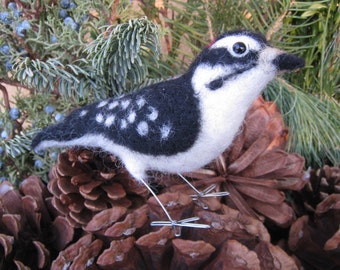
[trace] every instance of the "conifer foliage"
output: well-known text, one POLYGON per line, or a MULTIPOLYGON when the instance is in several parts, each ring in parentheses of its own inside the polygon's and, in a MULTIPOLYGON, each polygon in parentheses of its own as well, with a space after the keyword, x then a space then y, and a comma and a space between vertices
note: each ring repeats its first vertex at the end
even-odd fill
POLYGON ((74 2, 66 1, 57 1, 24 1, 6 2, 0 14, 0 86, 2 97, 0 120, 1 138, 1 178, 13 181, 19 180, 32 173, 44 174, 56 157, 56 153, 52 152, 43 157, 31 153, 29 145, 35 130, 54 122, 62 121, 67 113, 73 108, 97 99, 123 94, 137 87, 150 77, 150 66, 157 66, 159 51, 158 26, 144 17, 123 20, 124 13, 128 10, 127 3, 119 3, 110 14, 110 3, 97 4, 87 1, 74 2), (28 88, 27 95, 15 94, 13 104, 10 100, 11 91, 8 85, 28 88))

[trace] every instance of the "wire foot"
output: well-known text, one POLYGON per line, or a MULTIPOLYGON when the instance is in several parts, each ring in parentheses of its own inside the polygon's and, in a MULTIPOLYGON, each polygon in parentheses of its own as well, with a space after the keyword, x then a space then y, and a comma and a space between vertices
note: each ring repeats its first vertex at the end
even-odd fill
POLYGON ((192 218, 183 219, 178 221, 174 220, 164 221, 155 221, 151 222, 151 226, 172 226, 174 231, 174 235, 177 237, 179 237, 181 235, 181 231, 182 227, 199 228, 203 229, 207 229, 210 228, 210 225, 206 224, 191 223, 200 219, 198 218, 200 217, 190 217, 192 218))
POLYGON ((208 207, 206 204, 199 200, 202 198, 217 197, 228 196, 229 194, 230 193, 225 191, 221 192, 211 192, 216 188, 216 184, 213 184, 208 187, 202 191, 200 191, 189 182, 183 175, 179 174, 178 174, 180 178, 188 184, 196 193, 197 194, 191 195, 190 195, 193 200, 199 202, 199 205, 203 207, 201 208, 207 209, 208 207))
POLYGON ((151 188, 143 179, 139 179, 149 191, 155 199, 160 206, 167 217, 169 221, 155 221, 151 222, 150 226, 172 226, 174 231, 174 235, 177 237, 181 236, 181 231, 182 227, 199 228, 203 228, 205 229, 210 228, 210 225, 206 224, 191 223, 200 219, 198 218, 200 217, 193 217, 180 220, 173 220, 169 213, 166 209, 165 207, 151 188))

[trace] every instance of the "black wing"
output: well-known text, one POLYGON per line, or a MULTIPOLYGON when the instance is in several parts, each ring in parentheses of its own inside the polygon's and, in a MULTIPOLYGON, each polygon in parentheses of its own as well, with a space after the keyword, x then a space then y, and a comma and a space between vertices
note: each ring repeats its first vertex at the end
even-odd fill
POLYGON ((35 137, 32 143, 33 149, 43 141, 52 140, 59 142, 65 142, 82 137, 88 134, 94 135, 99 134, 110 140, 117 144, 124 146, 134 151, 145 154, 158 155, 171 155, 185 151, 192 146, 198 135, 200 127, 200 123, 199 102, 192 89, 191 83, 183 76, 179 78, 163 82, 141 89, 140 91, 117 98, 108 99, 88 105, 73 112, 66 118, 64 122, 46 128, 35 137))

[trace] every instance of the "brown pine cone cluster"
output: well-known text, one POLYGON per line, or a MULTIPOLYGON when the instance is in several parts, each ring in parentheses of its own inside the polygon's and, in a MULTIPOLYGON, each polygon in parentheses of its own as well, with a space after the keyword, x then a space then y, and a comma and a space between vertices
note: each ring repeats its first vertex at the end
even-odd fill
POLYGON ((301 192, 303 203, 304 201, 304 207, 308 212, 314 213, 316 206, 330 195, 333 194, 340 194, 340 165, 337 167, 331 167, 326 165, 321 168, 317 170, 311 169, 307 170, 306 175, 308 173, 310 181, 306 185, 301 192))
POLYGON ((290 228, 288 243, 289 250, 297 256, 305 268, 306 269, 340 269, 340 194, 332 194, 325 198, 322 202, 317 205, 314 215, 305 215, 297 219, 290 228))
POLYGON ((49 200, 51 195, 48 191, 46 187, 38 177, 32 176, 21 183, 19 190, 15 189, 12 184, 6 182, 0 183, 0 243, 2 247, 0 251, 0 269, 49 269, 52 259, 56 257, 60 250, 64 249, 67 244, 73 240, 74 231, 64 217, 58 216, 56 211, 51 205, 49 200))
MULTIPOLYGON (((174 219, 180 219, 196 216, 200 218, 199 222, 209 224, 211 229, 183 228, 181 237, 176 238, 172 227, 151 227, 150 222, 156 220, 167 220, 161 208, 143 185, 133 179, 115 157, 96 150, 70 149, 60 154, 57 164, 50 170, 48 188, 34 175, 23 182, 19 190, 14 190, 7 182, 0 185, 0 205, 1 209, 0 232, 0 269, 53 269, 245 269, 301 269, 302 265, 308 270, 310 257, 321 259, 313 254, 326 249, 326 258, 333 261, 326 266, 336 265, 339 252, 338 247, 339 201, 337 197, 325 196, 325 200, 315 205, 315 218, 310 218, 300 209, 308 209, 295 201, 306 195, 301 191, 310 188, 309 176, 303 172, 304 159, 298 155, 286 153, 284 149, 288 134, 275 104, 258 99, 247 114, 243 127, 231 147, 215 160, 201 170, 185 175, 200 192, 213 184, 215 192, 228 191, 231 195, 224 197, 201 198, 177 176, 153 172, 150 183, 174 219), (286 238, 278 242, 279 237, 273 237, 272 226, 278 231, 286 233, 286 238), (313 237, 322 230, 322 239, 315 242, 313 237), (304 245, 309 245, 310 249, 304 249, 304 245)), ((319 180, 330 187, 338 186, 338 180, 319 180)))
POLYGON ((147 221, 145 205, 148 194, 147 189, 132 178, 116 159, 115 157, 97 152, 81 149, 72 149, 59 155, 58 162, 51 170, 49 176, 50 180, 47 186, 49 191, 54 195, 52 199, 52 204, 68 221, 75 228, 81 228, 86 231, 111 237, 115 237, 128 236, 144 225, 147 221), (123 217, 127 217, 124 224, 132 227, 123 227, 122 224, 116 222, 123 217))
POLYGON ((289 249, 298 257, 305 267, 305 269, 340 269, 340 167, 331 167, 327 165, 317 170, 308 170, 310 180, 301 192, 295 195, 294 199, 296 211, 300 216, 291 226, 289 235, 288 244, 289 249))

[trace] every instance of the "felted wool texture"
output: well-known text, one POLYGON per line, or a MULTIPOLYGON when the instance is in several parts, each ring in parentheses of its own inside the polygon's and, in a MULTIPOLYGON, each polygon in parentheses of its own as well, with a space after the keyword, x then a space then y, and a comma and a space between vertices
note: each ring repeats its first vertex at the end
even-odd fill
MULTIPOLYGON (((198 100, 194 95, 190 82, 180 77, 180 78, 159 83, 150 87, 145 88, 140 91, 114 99, 109 99, 94 103, 79 109, 70 114, 63 123, 48 128, 38 135, 33 142, 33 147, 37 146, 39 142, 49 140, 55 140, 56 142, 67 141, 80 138, 86 134, 100 134, 116 144, 124 146, 133 151, 145 154, 156 155, 164 155, 168 156, 176 153, 185 151, 190 148, 196 139, 200 126, 200 116, 198 100)), ((115 152, 113 148, 111 152, 115 152)))
POLYGON ((215 158, 231 144, 241 125, 248 109, 270 80, 272 80, 280 67, 286 67, 290 64, 281 62, 295 59, 288 57, 279 57, 284 53, 279 50, 269 46, 263 37, 247 31, 240 31, 224 34, 211 45, 203 50, 190 67, 187 73, 179 77, 149 86, 139 91, 116 98, 112 98, 97 102, 76 110, 67 117, 64 122, 46 128, 35 137, 31 146, 36 150, 52 147, 79 146, 92 147, 98 147, 119 157, 123 162, 130 173, 137 179, 144 179, 146 170, 155 170, 172 173, 179 173, 190 172, 203 166, 215 158), (234 52, 235 43, 245 49, 242 53, 234 52))

